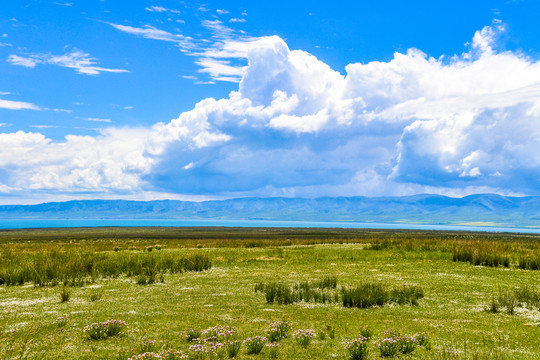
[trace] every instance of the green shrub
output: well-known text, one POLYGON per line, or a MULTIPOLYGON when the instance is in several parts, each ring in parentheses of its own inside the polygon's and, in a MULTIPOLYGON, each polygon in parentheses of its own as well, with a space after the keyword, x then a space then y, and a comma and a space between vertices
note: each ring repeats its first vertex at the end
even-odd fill
POLYGON ((265 331, 267 339, 271 342, 278 342, 283 339, 287 337, 291 327, 289 323, 284 321, 278 321, 271 324, 267 327, 265 331))
POLYGON ((297 330, 297 331, 293 333, 293 337, 299 345, 303 347, 303 348, 307 348, 311 342, 316 336, 314 331, 311 329, 306 329, 304 330, 297 330))
POLYGON ((249 355, 254 354, 252 355, 257 355, 261 353, 265 346, 266 342, 265 338, 258 336, 254 336, 256 337, 248 338, 244 340, 244 344, 246 348, 246 353, 249 355))
POLYGON ((63 303, 69 301, 71 294, 71 290, 66 286, 62 286, 62 287, 59 293, 60 301, 63 303))
POLYGON ((234 341, 229 341, 225 343, 226 348, 227 352, 229 358, 234 358, 239 354, 241 347, 241 341, 237 340, 232 340, 234 341))
POLYGON ((349 342, 347 344, 345 347, 348 351, 349 357, 350 360, 364 360, 368 358, 369 350, 368 344, 369 340, 368 338, 361 336, 360 337, 349 342))
POLYGON ((381 284, 377 283, 366 282, 350 289, 344 288, 342 290, 342 298, 343 306, 347 307, 368 308, 375 306, 381 306, 388 302, 390 294, 381 284))

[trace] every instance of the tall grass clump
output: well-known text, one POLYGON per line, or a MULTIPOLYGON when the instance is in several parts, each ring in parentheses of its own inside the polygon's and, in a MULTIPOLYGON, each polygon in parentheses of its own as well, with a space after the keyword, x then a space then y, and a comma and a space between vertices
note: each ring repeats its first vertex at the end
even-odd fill
POLYGON ((540 292, 534 288, 529 286, 529 287, 518 288, 511 290, 507 289, 505 290, 500 290, 498 294, 491 296, 490 301, 486 309, 491 312, 496 313, 504 309, 508 314, 513 315, 515 312, 516 307, 522 306, 534 309, 540 309, 540 292))
POLYGON ((291 328, 290 323, 283 321, 278 321, 271 324, 267 327, 265 331, 267 339, 272 343, 277 342, 287 337, 291 328))
POLYGON ((536 256, 531 255, 527 256, 523 255, 519 257, 518 262, 518 267, 525 270, 540 270, 540 255, 536 255, 536 256))
POLYGON ((87 326, 83 329, 83 333, 91 340, 98 340, 118 335, 122 331, 127 328, 127 324, 122 320, 109 320, 99 323, 94 323, 87 326))
POLYGON ((311 342, 316 336, 315 332, 311 329, 305 329, 303 330, 298 330, 294 332, 292 336, 301 347, 306 348, 310 345, 311 342))
POLYGON ((242 344, 240 340, 233 340, 225 343, 226 348, 228 357, 231 358, 235 358, 240 353, 241 345, 242 344))
POLYGON ((368 358, 369 350, 369 345, 368 347, 369 340, 368 338, 361 336, 360 337, 351 341, 346 344, 345 348, 347 349, 349 356, 349 360, 364 360, 368 358))
POLYGON ((243 342, 246 349, 246 353, 249 355, 257 355, 261 353, 265 346, 266 342, 264 338, 259 336, 255 336, 255 337, 248 338, 243 342))
POLYGON ((70 288, 64 285, 61 289, 59 293, 60 301, 63 303, 69 301, 69 300, 71 296, 71 292, 70 288))
POLYGON ((376 306, 382 306, 387 303, 392 302, 401 305, 411 304, 412 305, 418 305, 418 300, 424 297, 424 294, 422 289, 416 286, 402 286, 402 287, 389 290, 379 283, 365 282, 353 288, 342 288, 342 298, 343 306, 347 307, 368 308, 376 306))
POLYGON ((507 254, 489 249, 490 248, 480 248, 464 247, 460 247, 453 250, 453 261, 469 262, 471 264, 478 266, 498 267, 501 266, 506 267, 510 267, 510 256, 507 254))
POLYGON ((54 250, 35 253, 17 253, 10 257, 3 256, 0 265, 0 283, 8 286, 21 285, 30 282, 37 286, 53 286, 60 284, 75 286, 82 286, 88 283, 92 283, 101 278, 116 278, 122 275, 138 278, 136 282, 141 283, 143 277, 145 283, 154 283, 159 273, 177 273, 187 271, 202 271, 210 269, 212 265, 211 259, 205 254, 180 255, 172 252, 129 252, 125 251, 111 252, 97 252, 68 248, 54 249, 54 250))
POLYGON ((296 283, 291 286, 281 283, 274 282, 268 283, 257 283, 255 286, 255 292, 264 292, 267 303, 277 303, 281 305, 286 305, 301 301, 321 303, 328 303, 339 302, 339 293, 335 291, 337 287, 337 277, 327 277, 319 281, 309 282, 305 281, 296 283))

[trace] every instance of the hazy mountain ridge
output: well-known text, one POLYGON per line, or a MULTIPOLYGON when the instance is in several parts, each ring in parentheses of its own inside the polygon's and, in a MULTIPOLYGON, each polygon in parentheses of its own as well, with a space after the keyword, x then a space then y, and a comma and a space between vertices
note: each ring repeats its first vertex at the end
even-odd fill
POLYGON ((540 226, 540 197, 509 197, 491 194, 481 194, 459 198, 455 198, 438 195, 418 195, 402 197, 346 197, 306 199, 300 198, 243 198, 197 202, 169 200, 143 201, 113 200, 81 200, 45 203, 36 205, 8 205, 0 206, 0 216, 5 219, 14 218, 30 218, 57 219, 74 218, 103 219, 118 218, 207 219, 226 219, 233 220, 252 219, 318 221, 352 221, 356 222, 413 223, 447 224, 478 223, 512 226, 540 226))

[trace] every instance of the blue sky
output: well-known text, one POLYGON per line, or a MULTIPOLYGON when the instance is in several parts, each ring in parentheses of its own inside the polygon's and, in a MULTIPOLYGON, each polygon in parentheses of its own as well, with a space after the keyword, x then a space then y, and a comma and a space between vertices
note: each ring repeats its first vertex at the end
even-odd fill
POLYGON ((10 0, 0 2, 0 203, 24 203, 85 198, 155 199, 159 198, 204 199, 243 196, 376 196, 438 193, 456 196, 485 192, 513 195, 540 195, 540 155, 535 155, 540 145, 540 28, 535 17, 540 11, 538 1, 343 1, 321 2, 282 1, 262 2, 118 1, 10 0))

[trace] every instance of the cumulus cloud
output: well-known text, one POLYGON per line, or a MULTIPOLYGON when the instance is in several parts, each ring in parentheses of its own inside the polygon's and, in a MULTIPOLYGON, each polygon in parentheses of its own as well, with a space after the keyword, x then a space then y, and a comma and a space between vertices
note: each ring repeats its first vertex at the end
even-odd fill
POLYGON ((226 66, 211 76, 242 76, 238 89, 223 99, 203 99, 191 110, 166 123, 159 123, 148 129, 106 128, 96 137, 69 136, 63 141, 53 141, 40 134, 20 132, 0 135, 0 185, 5 189, 30 189, 61 192, 132 193, 202 194, 207 196, 270 195, 304 196, 373 195, 401 195, 427 192, 462 195, 478 192, 493 192, 505 194, 539 194, 537 183, 540 175, 540 107, 540 63, 518 52, 497 51, 497 38, 505 26, 495 23, 475 33, 467 52, 434 60, 415 48, 395 55, 391 61, 349 64, 344 76, 307 52, 291 49, 277 36, 252 39, 247 47, 244 43, 213 49, 213 64, 204 64, 205 68, 226 66), (227 60, 230 53, 245 54, 249 64, 240 72, 229 71, 227 60))
POLYGON ((96 75, 102 72, 120 73, 124 72, 128 72, 128 70, 106 68, 97 66, 97 59, 93 58, 88 54, 75 48, 73 51, 62 55, 40 54, 31 54, 25 57, 16 55, 10 55, 7 59, 8 62, 14 65, 22 66, 32 68, 39 64, 50 64, 73 69, 80 74, 91 75, 96 75))

